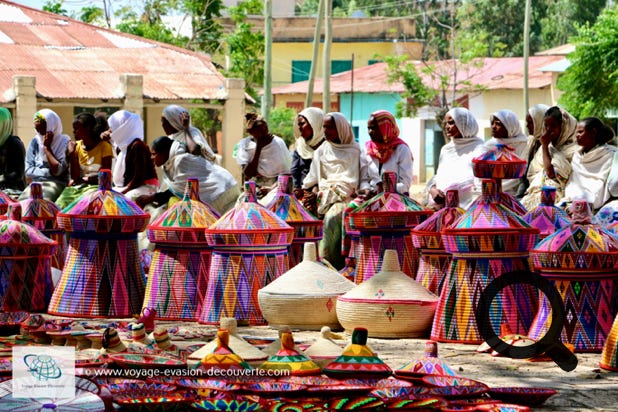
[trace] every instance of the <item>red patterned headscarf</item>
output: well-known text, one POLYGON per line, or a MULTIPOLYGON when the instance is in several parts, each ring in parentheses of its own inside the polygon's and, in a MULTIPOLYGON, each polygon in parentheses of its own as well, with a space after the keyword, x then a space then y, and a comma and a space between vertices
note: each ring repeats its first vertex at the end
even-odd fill
POLYGON ((376 159, 381 163, 385 163, 392 155, 397 146, 401 144, 406 144, 403 140, 399 138, 399 130, 394 117, 391 113, 385 110, 374 111, 370 116, 376 119, 379 129, 384 141, 383 143, 376 143, 371 140, 366 142, 366 149, 368 154, 372 157, 376 159))

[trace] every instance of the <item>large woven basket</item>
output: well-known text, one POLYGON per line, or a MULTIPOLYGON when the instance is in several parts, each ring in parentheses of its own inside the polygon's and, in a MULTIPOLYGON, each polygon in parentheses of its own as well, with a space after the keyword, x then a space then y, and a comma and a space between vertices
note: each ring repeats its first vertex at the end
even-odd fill
POLYGON ((315 243, 305 243, 303 261, 258 291, 258 301, 262 314, 271 326, 285 325, 302 329, 319 330, 323 326, 328 326, 334 329, 340 328, 335 308, 338 296, 352 289, 355 285, 340 274, 317 261, 315 243))
POLYGON ((514 149, 507 145, 497 144, 495 148, 473 159, 472 164, 474 175, 479 178, 508 179, 522 178, 526 171, 527 164, 526 160, 521 159, 514 154, 514 149))
POLYGON ((419 337, 426 336, 431 325, 435 309, 439 298, 401 271, 396 251, 390 249, 385 251, 381 271, 345 294, 337 298, 337 315, 340 323, 345 329, 350 331, 362 326, 368 330, 369 336, 390 338, 399 337, 419 337))

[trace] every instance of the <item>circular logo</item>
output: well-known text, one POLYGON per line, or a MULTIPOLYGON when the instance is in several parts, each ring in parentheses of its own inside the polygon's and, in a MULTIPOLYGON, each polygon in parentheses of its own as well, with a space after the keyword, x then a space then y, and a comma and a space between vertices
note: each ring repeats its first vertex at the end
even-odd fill
POLYGON ((564 307, 563 302, 556 288, 548 281, 537 273, 525 271, 516 271, 503 274, 492 281, 481 293, 475 315, 479 332, 489 346, 502 355, 513 358, 523 359, 542 354, 549 356, 560 368, 566 371, 572 371, 577 365, 578 361, 575 355, 560 341, 560 337, 564 323, 564 307), (535 287, 546 296, 550 303, 552 312, 550 327, 544 336, 538 341, 531 345, 525 346, 513 346, 503 341, 494 331, 490 321, 490 307, 493 300, 503 288, 517 284, 527 284, 535 287))
POLYGON ((31 374, 40 381, 46 381, 52 379, 56 379, 60 378, 62 374, 61 370, 56 362, 52 357, 46 355, 28 354, 23 359, 31 374))

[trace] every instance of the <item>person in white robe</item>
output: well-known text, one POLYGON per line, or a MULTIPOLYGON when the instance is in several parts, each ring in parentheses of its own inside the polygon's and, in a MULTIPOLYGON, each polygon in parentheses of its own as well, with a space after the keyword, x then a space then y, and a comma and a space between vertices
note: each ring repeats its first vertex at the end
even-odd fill
POLYGON ((459 206, 466 210, 480 194, 480 180, 474 177, 472 166, 472 159, 484 153, 483 139, 477 136, 479 128, 476 120, 471 112, 464 108, 458 107, 448 111, 445 116, 445 132, 450 141, 441 148, 438 167, 436 175, 428 182, 426 190, 428 206, 438 210, 445 206, 445 193, 449 190, 459 190, 459 206))
POLYGON ((196 155, 200 155, 213 162, 219 161, 213 150, 199 129, 191 125, 191 120, 189 111, 185 108, 178 105, 173 104, 165 107, 163 111, 161 120, 164 131, 171 139, 185 145, 187 152, 196 155))

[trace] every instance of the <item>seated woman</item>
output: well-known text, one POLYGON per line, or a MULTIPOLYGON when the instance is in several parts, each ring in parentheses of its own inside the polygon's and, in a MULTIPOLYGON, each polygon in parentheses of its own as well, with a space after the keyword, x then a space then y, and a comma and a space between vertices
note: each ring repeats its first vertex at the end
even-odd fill
POLYGON ((122 193, 134 201, 139 195, 150 195, 156 192, 158 185, 158 178, 148 145, 144 141, 144 129, 142 119, 138 114, 123 110, 119 110, 111 115, 109 119, 109 128, 107 132, 114 147, 116 154, 112 176, 114 190, 122 193))
POLYGON ((351 126, 343 114, 338 112, 332 112, 325 115, 324 120, 324 133, 326 141, 315 151, 310 170, 303 182, 303 188, 306 192, 302 201, 309 210, 316 209, 319 217, 323 218, 323 238, 319 244, 319 255, 330 263, 338 270, 344 267, 344 259, 341 252, 342 242, 342 215, 347 205, 354 197, 359 186, 360 176, 360 147, 355 141, 351 126))
POLYGON ((73 130, 75 141, 70 141, 67 154, 69 159, 71 180, 68 185, 57 199, 56 203, 62 210, 86 193, 94 191, 98 188, 98 173, 100 169, 111 169, 113 156, 111 143, 101 139, 101 135, 107 128, 107 123, 102 121, 101 117, 97 119, 94 115, 85 112, 77 115, 73 123, 73 130))
POLYGON ((395 118, 389 111, 379 110, 371 114, 368 120, 368 132, 371 140, 367 141, 361 155, 361 190, 368 191, 367 195, 371 196, 380 190, 382 174, 391 171, 397 174, 397 191, 408 196, 413 177, 413 156, 408 146, 399 136, 399 130, 395 118))
MULTIPOLYGON (((528 153, 528 137, 523 133, 520 122, 515 113, 509 110, 501 110, 490 115, 490 121, 492 134, 492 138, 487 141, 484 146, 486 150, 492 150, 499 144, 506 145, 514 149, 514 154, 521 159, 527 161, 528 153)), ((514 196, 517 195, 519 187, 522 184, 520 179, 504 179, 502 182, 502 191, 510 194, 514 196)))
POLYGON ((320 108, 310 107, 303 110, 297 115, 294 123, 295 147, 292 154, 291 171, 294 194, 298 199, 302 199, 304 192, 302 188, 303 181, 309 171, 314 151, 324 142, 323 125, 324 112, 320 108))
POLYGON ((12 135, 13 129, 13 123, 10 111, 6 108, 0 107, 0 190, 13 199, 17 199, 26 186, 25 171, 25 148, 23 143, 19 137, 12 135))
POLYGON ((541 145, 540 138, 543 133, 544 127, 543 121, 545 112, 550 107, 544 104, 537 104, 530 107, 526 115, 526 129, 529 135, 528 142, 526 174, 521 179, 521 183, 516 196, 519 200, 523 197, 529 185, 529 182, 527 177, 532 159, 537 150, 541 145))
MULTIPOLYGON (((36 132, 28 147, 26 154, 25 167, 26 183, 37 182, 41 183, 44 198, 51 201, 55 201, 69 182, 69 169, 67 154, 70 137, 63 133, 62 123, 60 117, 50 109, 42 109, 34 114, 34 125, 36 132)), ((28 186, 19 197, 19 201, 30 198, 30 190, 28 186)))
POLYGON ((438 168, 435 176, 427 183, 427 205, 436 209, 441 209, 445 204, 445 194, 447 190, 459 190, 459 207, 467 209, 480 194, 480 184, 474 176, 472 166, 472 159, 483 153, 483 139, 477 136, 478 130, 478 123, 470 111, 464 108, 457 107, 448 111, 445 116, 445 132, 450 141, 441 148, 439 159, 438 168))
POLYGON ((211 161, 216 161, 216 156, 213 150, 199 129, 191 125, 191 120, 189 111, 183 107, 178 105, 169 105, 164 108, 161 120, 164 132, 172 139, 186 146, 188 154, 200 155, 211 161))
POLYGON ((610 198, 607 182, 617 148, 607 143, 614 141, 615 135, 613 130, 596 117, 587 117, 580 121, 577 127, 576 138, 580 149, 574 153, 571 163, 572 171, 565 188, 565 195, 560 205, 567 210, 572 202, 577 199, 586 199, 594 212, 601 208, 610 198))
POLYGON ((160 210, 151 217, 151 222, 154 216, 167 209, 170 200, 176 201, 184 196, 187 179, 191 177, 199 178, 199 187, 200 199, 208 204, 221 214, 225 213, 233 207, 240 194, 240 189, 230 172, 199 155, 188 154, 184 145, 165 136, 161 136, 154 141, 151 146, 151 154, 155 166, 162 168, 162 176, 166 189, 150 195, 143 195, 136 198, 136 203, 141 207, 154 203, 155 208, 160 206, 160 210))
POLYGON ((542 186, 548 186, 556 187, 556 205, 564 195, 564 189, 571 172, 571 159, 577 147, 575 140, 575 134, 577 126, 577 120, 565 110, 557 106, 552 106, 546 112, 543 119, 544 125, 544 131, 540 138, 540 145, 529 164, 527 176, 530 185, 521 201, 528 211, 538 206, 541 200, 542 186))
POLYGON ((243 170, 243 180, 254 180, 258 190, 257 194, 260 199, 275 187, 279 175, 291 174, 291 157, 290 152, 283 139, 270 133, 267 123, 263 118, 255 113, 247 113, 246 117, 246 130, 251 136, 243 139, 234 146, 234 157, 243 170))

